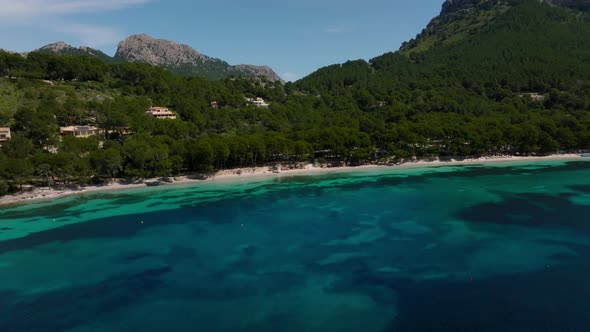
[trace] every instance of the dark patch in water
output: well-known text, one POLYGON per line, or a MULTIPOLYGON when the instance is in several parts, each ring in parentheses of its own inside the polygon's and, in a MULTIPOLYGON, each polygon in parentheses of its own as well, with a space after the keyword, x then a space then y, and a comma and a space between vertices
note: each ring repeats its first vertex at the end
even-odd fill
POLYGON ((90 196, 86 197, 90 200, 97 199, 109 199, 109 205, 114 205, 114 206, 131 204, 140 203, 152 197, 153 193, 141 192, 143 193, 135 193, 131 194, 123 193, 116 193, 104 194, 100 196, 90 196))
POLYGON ((590 289, 586 283, 590 272, 587 265, 582 268, 578 267, 558 269, 551 268, 538 272, 494 278, 487 280, 478 280, 459 282, 415 282, 404 280, 389 282, 399 295, 398 317, 393 320, 387 331, 394 332, 431 332, 464 331, 493 332, 499 331, 514 332, 561 331, 574 332, 586 332, 590 323, 590 316, 588 310, 588 298, 590 298, 590 289))
POLYGON ((154 255, 150 253, 141 252, 137 252, 135 253, 131 253, 124 256, 122 258, 123 261, 129 263, 137 261, 146 258, 151 257, 155 256, 154 255))
POLYGON ((570 198, 578 196, 577 194, 571 193, 559 193, 559 195, 557 196, 564 198, 570 198))
POLYGON ((459 212, 459 218, 469 222, 480 223, 491 223, 505 225, 538 226, 563 226, 585 230, 590 230, 590 222, 584 216, 590 215, 590 206, 574 204, 567 197, 535 193, 529 193, 511 194, 505 193, 500 195, 506 199, 498 203, 485 203, 476 205, 465 209, 459 212))
POLYGON ((245 246, 247 247, 242 248, 242 253, 246 256, 252 256, 256 253, 258 249, 256 246, 252 245, 245 246))
POLYGON ((27 249, 40 245, 53 242, 65 242, 83 239, 100 238, 119 238, 130 237, 147 228, 156 226, 188 223, 193 220, 190 211, 185 211, 179 210, 174 214, 174 218, 170 218, 170 213, 167 211, 161 211, 130 216, 119 216, 97 219, 85 222, 66 225, 61 227, 40 232, 30 234, 24 237, 0 242, 0 253, 4 253, 10 251, 27 249))
POLYGON ((558 253, 550 256, 550 259, 553 260, 557 261, 561 263, 568 262, 570 262, 580 257, 576 256, 578 255, 574 255, 567 253, 558 253))
POLYGON ((265 294, 270 296, 275 295, 282 292, 287 292, 297 287, 302 287, 307 279, 307 275, 302 273, 284 272, 270 272, 268 273, 260 274, 259 276, 262 280, 259 285, 261 289, 265 294))
POLYGON ((587 194, 590 194, 590 185, 573 185, 568 187, 570 188, 570 189, 587 194))
MULTIPOLYGON (((35 209, 35 215, 40 217, 42 216, 48 219, 60 217, 67 213, 67 209, 78 205, 81 201, 74 200, 68 202, 39 207, 35 209)), ((12 220, 17 219, 28 218, 32 215, 30 210, 17 208, 18 209, 9 209, 2 211, 0 208, 0 220, 12 220)), ((35 220, 41 220, 44 218, 38 218, 35 220)))
POLYGON ((206 276, 205 278, 198 279, 188 288, 181 289, 178 293, 174 293, 174 298, 180 298, 219 301, 226 301, 229 299, 244 299, 262 295, 269 296, 275 296, 280 293, 288 292, 292 289, 303 286, 310 276, 304 273, 284 272, 276 272, 260 273, 255 269, 237 269, 233 267, 227 269, 221 270, 206 276))
POLYGON ((195 263, 199 263, 199 256, 198 258, 194 249, 176 245, 175 245, 170 248, 168 253, 164 258, 166 263, 170 265, 175 266, 181 262, 181 261, 188 260, 194 261, 195 263))
POLYGON ((128 274, 112 277, 97 284, 62 289, 26 298, 15 303, 10 299, 19 298, 16 294, 10 293, 0 294, 0 331, 13 332, 21 331, 42 332, 64 331, 97 319, 100 315, 115 312, 121 308, 140 301, 142 297, 159 287, 162 283, 160 278, 171 269, 166 267, 145 270, 134 274, 128 274))
POLYGON ((580 256, 554 257, 562 262, 567 258, 567 265, 540 267, 538 271, 490 278, 481 280, 466 278, 460 281, 436 280, 418 281, 375 272, 360 261, 348 261, 339 265, 335 273, 341 278, 329 290, 344 293, 361 292, 370 296, 378 303, 385 305, 396 303, 397 313, 393 314, 388 328, 382 332, 446 332, 450 331, 479 332, 526 332, 549 331, 586 332, 590 323, 590 312, 588 308, 590 289, 587 282, 590 275, 590 247, 583 245, 574 246, 580 256))

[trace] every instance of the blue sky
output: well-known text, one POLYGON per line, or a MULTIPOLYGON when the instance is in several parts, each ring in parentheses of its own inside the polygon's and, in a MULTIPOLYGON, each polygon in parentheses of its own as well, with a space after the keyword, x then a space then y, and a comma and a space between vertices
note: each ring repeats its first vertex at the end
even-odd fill
POLYGON ((295 0, 291 1, 269 0, 81 0, 0 0, 0 48, 16 51, 28 51, 52 42, 62 40, 75 46, 85 45, 98 48, 111 55, 115 53, 118 42, 130 34, 143 33, 187 44, 204 54, 222 59, 232 64, 244 63, 270 66, 286 80, 297 80, 323 66, 355 59, 368 59, 398 48, 402 42, 415 36, 440 10, 443 0, 412 0, 408 1, 388 0, 295 0))

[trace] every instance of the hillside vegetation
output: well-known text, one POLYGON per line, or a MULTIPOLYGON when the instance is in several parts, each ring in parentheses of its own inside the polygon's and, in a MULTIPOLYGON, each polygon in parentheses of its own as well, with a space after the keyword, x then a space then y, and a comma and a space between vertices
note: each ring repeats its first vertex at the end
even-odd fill
MULTIPOLYGON (((590 144, 590 52, 590 22, 586 13, 531 1, 518 1, 513 5, 494 11, 494 16, 465 31, 457 29, 460 36, 447 43, 436 42, 418 52, 398 52, 385 54, 369 61, 353 61, 323 68, 294 84, 242 79, 208 80, 203 78, 178 76, 166 70, 142 64, 110 63, 87 57, 67 57, 33 52, 26 58, 13 54, 0 54, 0 120, 0 126, 10 126, 14 137, 0 148, 0 193, 13 191, 28 183, 39 185, 100 182, 115 178, 141 178, 281 162, 313 161, 354 164, 394 161, 411 157, 454 156, 504 154, 545 154, 565 150, 588 149, 590 144), (59 126, 96 125, 110 134, 86 139, 59 136, 59 126), (156 120, 145 115, 144 110, 150 106, 166 106, 179 115, 178 120, 156 120), (259 108, 249 104, 245 98, 262 97, 271 104, 269 108, 259 108), (121 128, 127 128, 132 134, 120 135, 121 128), (214 100, 219 108, 211 107, 214 100)), ((467 15, 460 19, 469 27, 474 18, 467 15)))

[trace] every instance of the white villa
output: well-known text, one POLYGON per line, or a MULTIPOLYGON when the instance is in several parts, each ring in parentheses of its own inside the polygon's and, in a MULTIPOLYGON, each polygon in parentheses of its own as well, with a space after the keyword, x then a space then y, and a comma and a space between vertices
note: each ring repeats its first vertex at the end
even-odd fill
POLYGON ((0 142, 4 142, 10 139, 11 137, 11 133, 10 128, 0 128, 0 142))
POLYGON ((144 112, 148 115, 157 119, 176 119, 177 115, 169 110, 168 108, 162 107, 150 107, 144 112))
POLYGON ((79 138, 86 138, 92 136, 101 135, 103 132, 103 130, 93 126, 70 126, 66 127, 60 127, 60 134, 63 136, 73 136, 79 138))

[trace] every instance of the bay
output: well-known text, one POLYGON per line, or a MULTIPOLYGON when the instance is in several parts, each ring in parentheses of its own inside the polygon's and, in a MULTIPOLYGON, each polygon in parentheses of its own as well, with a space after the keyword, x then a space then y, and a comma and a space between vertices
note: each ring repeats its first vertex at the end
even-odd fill
POLYGON ((398 169, 392 168, 315 175, 241 180, 83 195, 53 201, 3 208, 0 212, 0 331, 487 331, 587 331, 590 321, 590 165, 588 161, 543 161, 398 169))

